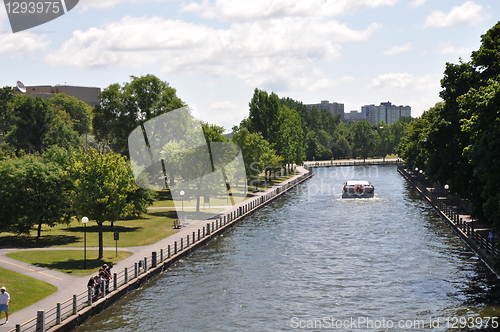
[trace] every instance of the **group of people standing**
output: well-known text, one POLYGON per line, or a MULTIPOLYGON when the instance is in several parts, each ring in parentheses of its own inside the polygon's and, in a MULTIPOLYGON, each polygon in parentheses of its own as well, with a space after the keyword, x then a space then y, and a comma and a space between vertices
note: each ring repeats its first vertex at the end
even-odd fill
POLYGON ((112 279, 111 269, 114 266, 110 265, 104 264, 100 269, 97 275, 90 278, 88 282, 87 287, 91 287, 93 291, 93 296, 98 297, 105 292, 104 291, 105 289, 108 294, 109 283, 112 279))

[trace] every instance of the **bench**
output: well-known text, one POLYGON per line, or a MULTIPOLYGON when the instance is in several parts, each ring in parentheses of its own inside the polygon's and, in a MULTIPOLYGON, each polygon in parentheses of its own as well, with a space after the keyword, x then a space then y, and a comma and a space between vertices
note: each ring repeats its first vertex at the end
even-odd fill
POLYGON ((181 224, 179 220, 177 219, 176 219, 173 221, 174 225, 174 229, 179 229, 181 228, 181 224))

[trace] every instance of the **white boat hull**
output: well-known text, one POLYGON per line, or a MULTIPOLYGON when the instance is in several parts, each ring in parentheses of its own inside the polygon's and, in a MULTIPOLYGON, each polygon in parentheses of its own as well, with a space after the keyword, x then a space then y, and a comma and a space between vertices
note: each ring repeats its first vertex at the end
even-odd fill
POLYGON ((355 181, 347 181, 344 185, 343 189, 342 198, 370 198, 374 197, 374 193, 375 189, 373 185, 372 185, 367 181, 363 181, 357 180, 355 181))

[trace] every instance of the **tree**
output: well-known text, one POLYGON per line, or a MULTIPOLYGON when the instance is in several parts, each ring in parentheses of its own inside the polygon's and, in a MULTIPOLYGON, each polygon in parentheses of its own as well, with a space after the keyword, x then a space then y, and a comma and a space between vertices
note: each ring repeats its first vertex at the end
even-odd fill
POLYGON ((72 154, 68 169, 73 182, 74 188, 70 195, 70 201, 76 215, 80 217, 86 216, 97 223, 99 236, 99 259, 103 257, 103 225, 105 221, 114 222, 121 218, 130 214, 134 208, 133 203, 137 204, 139 201, 135 195, 139 193, 135 184, 130 165, 123 156, 113 153, 105 154, 101 154, 90 148, 88 152, 80 151, 72 154), (135 198, 132 202, 131 195, 135 198))
POLYGON ((4 224, 0 229, 9 230, 19 234, 28 234, 34 226, 37 226, 37 237, 41 236, 42 224, 53 226, 62 222, 69 222, 70 217, 68 201, 66 197, 70 188, 69 174, 58 164, 44 159, 38 156, 29 155, 21 158, 6 159, 0 163, 0 199, 2 203, 2 208, 0 214, 0 219, 4 224))
POLYGON ((274 167, 280 165, 283 159, 275 153, 277 152, 272 148, 270 143, 263 139, 262 135, 259 133, 252 133, 245 127, 233 127, 233 137, 232 141, 239 146, 242 152, 245 165, 246 173, 248 178, 254 178, 268 167, 274 167))
POLYGON ((391 132, 390 127, 382 120, 377 126, 376 132, 377 138, 377 143, 376 150, 378 155, 382 156, 384 162, 386 156, 394 151, 394 137, 391 132))
POLYGON ((73 130, 72 124, 68 114, 64 111, 60 110, 55 110, 48 101, 39 97, 33 98, 27 95, 17 95, 13 97, 11 119, 12 125, 9 131, 5 137, 5 141, 14 147, 18 151, 22 150, 29 153, 42 152, 51 146, 55 145, 66 148, 73 148, 80 145, 80 141, 77 132, 73 130))
POLYGON ((409 166, 412 168, 417 167, 421 169, 425 168, 426 158, 425 151, 423 147, 423 143, 425 142, 426 132, 428 125, 427 120, 421 117, 411 122, 408 126, 406 134, 402 139, 397 151, 400 156, 405 162, 409 166))
POLYGON ((70 117, 73 128, 80 135, 86 134, 90 132, 91 128, 92 116, 92 107, 88 105, 84 102, 74 97, 66 95, 67 94, 58 93, 48 100, 50 104, 56 109, 59 109, 66 112, 70 117))
POLYGON ((14 88, 6 86, 0 90, 0 136, 3 136, 10 130, 11 126, 10 120, 11 116, 11 110, 10 103, 14 95, 14 88))
POLYGON ((147 121, 160 115, 185 106, 181 99, 177 97, 175 89, 169 86, 169 84, 152 75, 148 75, 139 77, 131 76, 131 82, 121 86, 117 83, 111 85, 102 91, 99 98, 100 102, 94 110, 93 128, 97 139, 101 141, 108 141, 113 150, 123 155, 128 155, 128 136, 134 129, 147 121))
POLYGON ((481 37, 481 44, 479 50, 473 51, 471 55, 472 63, 477 69, 478 72, 483 83, 487 84, 488 80, 491 79, 498 78, 500 74, 500 22, 498 22, 481 37))
POLYGON ((459 99, 461 105, 464 110, 468 110, 470 119, 462 121, 464 130, 471 135, 471 144, 464 149, 464 154, 469 160, 471 165, 474 165, 473 178, 475 181, 471 199, 476 210, 479 210, 482 216, 496 227, 500 227, 500 194, 498 191, 498 185, 500 182, 500 166, 498 162, 498 152, 500 149, 500 83, 491 79, 488 85, 481 87, 477 90, 473 89, 459 99))
POLYGON ((351 147, 348 141, 344 136, 340 135, 339 135, 338 139, 333 142, 332 150, 333 156, 333 157, 337 159, 350 157, 351 153, 351 147))
POLYGON ((305 135, 303 131, 302 121, 297 111, 291 109, 286 106, 280 107, 277 119, 280 124, 277 128, 275 147, 277 154, 281 156, 285 164, 294 164, 292 163, 300 164, 305 160, 305 135))
POLYGON ((265 140, 272 144, 276 143, 276 135, 279 125, 279 117, 280 101, 277 95, 274 93, 269 94, 265 91, 255 89, 254 94, 249 104, 249 108, 250 108, 248 120, 249 128, 248 128, 250 132, 255 133, 259 132, 265 140))
POLYGON ((356 156, 359 156, 365 160, 370 156, 374 154, 374 146, 375 148, 374 137, 369 121, 359 121, 354 124, 353 131, 354 135, 353 136, 353 143, 354 149, 356 156))

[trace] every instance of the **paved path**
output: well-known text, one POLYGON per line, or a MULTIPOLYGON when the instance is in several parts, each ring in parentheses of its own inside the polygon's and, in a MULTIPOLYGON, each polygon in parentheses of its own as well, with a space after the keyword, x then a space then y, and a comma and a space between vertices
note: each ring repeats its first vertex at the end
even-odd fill
MULTIPOLYGON (((28 250, 82 250, 81 246, 80 248, 40 248, 18 249, 0 249, 0 267, 14 271, 45 282, 54 285, 58 290, 53 294, 39 301, 32 305, 14 313, 9 316, 9 322, 4 324, 5 318, 0 319, 0 332, 9 331, 14 328, 16 324, 21 324, 35 317, 38 310, 47 310, 53 307, 59 302, 63 302, 73 297, 73 295, 84 291, 90 276, 72 276, 65 273, 39 267, 7 257, 6 254, 10 252, 28 250)), ((120 247, 118 250, 132 252, 132 255, 123 260, 119 261, 115 266, 115 272, 121 271, 125 267, 133 266, 137 262, 145 257, 150 256, 152 252, 166 247, 183 238, 194 231, 205 226, 209 221, 203 221, 199 222, 195 222, 183 227, 176 233, 162 240, 150 245, 139 247, 120 247)), ((11 302, 16 300, 15 295, 11 292, 11 302)), ((109 247, 104 250, 115 250, 115 247, 109 247)), ((226 211, 231 211, 237 207, 232 207, 226 211)), ((96 250, 99 248, 94 248, 90 247, 89 250, 96 250)), ((1 317, 5 317, 3 313, 1 317)))
MULTIPOLYGON (((39 267, 7 257, 6 254, 10 252, 26 250, 82 250, 81 246, 80 248, 12 248, 0 249, 0 267, 20 273, 48 283, 56 286, 58 290, 53 294, 39 301, 32 305, 14 313, 9 316, 9 322, 5 324, 5 316, 4 312, 0 321, 0 332, 6 332, 15 328, 16 324, 21 324, 35 317, 38 310, 47 310, 71 298, 75 295, 85 290, 90 276, 85 276, 79 277, 60 272, 39 267)), ((113 273, 123 270, 123 268, 132 266, 137 262, 145 257, 149 257, 153 251, 157 251, 168 246, 192 233, 203 227, 214 220, 204 220, 206 221, 193 222, 186 226, 183 226, 178 232, 159 241, 153 244, 139 247, 119 247, 118 250, 132 252, 132 255, 116 264, 113 273)), ((241 206, 247 203, 250 200, 245 200, 237 204, 229 207, 220 214, 229 213, 236 210, 241 206)), ((280 185, 276 185, 263 192, 256 192, 250 199, 265 195, 268 192, 280 185)), ((297 167, 298 176, 308 172, 302 167, 297 167)), ((12 302, 16 301, 16 296, 14 292, 10 292, 12 302)), ((115 250, 115 247, 109 247, 104 250, 115 250)), ((98 248, 87 247, 90 250, 97 250, 98 248)), ((293 179, 293 178, 283 181, 285 183, 293 179)), ((8 286, 6 291, 9 292, 8 286)))

